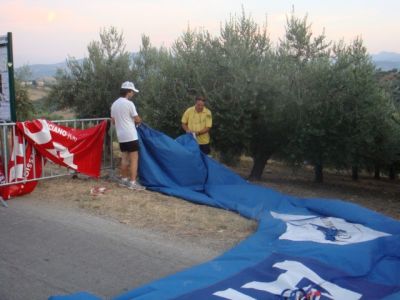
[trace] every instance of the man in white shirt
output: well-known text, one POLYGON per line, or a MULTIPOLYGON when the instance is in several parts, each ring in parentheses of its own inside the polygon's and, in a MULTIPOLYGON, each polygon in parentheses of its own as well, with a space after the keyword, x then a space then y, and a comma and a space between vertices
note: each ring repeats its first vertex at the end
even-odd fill
POLYGON ((145 188, 137 182, 138 159, 139 151, 138 133, 135 126, 141 124, 141 119, 136 110, 134 103, 130 101, 139 90, 137 90, 132 82, 126 81, 121 85, 120 96, 117 100, 115 100, 111 107, 111 118, 116 130, 118 140, 121 152, 121 164, 120 168, 122 184, 126 185, 128 188, 138 190, 144 190, 145 188))

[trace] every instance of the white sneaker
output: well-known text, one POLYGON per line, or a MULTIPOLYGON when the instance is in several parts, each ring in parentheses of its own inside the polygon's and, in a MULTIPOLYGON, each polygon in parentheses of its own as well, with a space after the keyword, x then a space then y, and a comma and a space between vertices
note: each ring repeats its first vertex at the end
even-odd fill
POLYGON ((128 178, 124 177, 126 178, 122 178, 118 179, 119 185, 122 186, 128 186, 130 182, 128 178))
POLYGON ((127 185, 128 188, 132 190, 145 190, 146 188, 136 181, 130 181, 127 185))

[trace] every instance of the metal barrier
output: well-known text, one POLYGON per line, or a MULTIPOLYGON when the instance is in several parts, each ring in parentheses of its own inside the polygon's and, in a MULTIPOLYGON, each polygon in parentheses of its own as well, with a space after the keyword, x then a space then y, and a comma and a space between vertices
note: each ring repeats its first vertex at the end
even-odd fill
MULTIPOLYGON (((8 163, 12 154, 12 142, 14 139, 16 131, 16 123, 0 123, 0 153, 3 166, 2 170, 4 176, 3 180, 0 180, 0 187, 11 185, 18 183, 22 183, 47 179, 76 174, 75 171, 56 164, 42 156, 40 162, 42 166, 42 174, 39 175, 35 173, 36 167, 36 163, 33 159, 33 167, 34 173, 32 179, 27 179, 25 170, 26 168, 26 162, 25 151, 23 151, 23 173, 25 176, 23 179, 16 182, 9 182, 8 163)), ((113 170, 113 142, 112 144, 113 136, 113 130, 107 130, 104 140, 103 147, 103 152, 101 170, 113 170)), ((111 118, 95 118, 91 119, 62 120, 50 121, 56 124, 77 129, 86 129, 97 125, 105 120, 109 121, 111 118)), ((25 150, 26 141, 23 137, 23 147, 25 150)), ((33 147, 33 154, 35 154, 35 150, 33 147)), ((15 159, 15 153, 14 155, 14 161, 15 159)))

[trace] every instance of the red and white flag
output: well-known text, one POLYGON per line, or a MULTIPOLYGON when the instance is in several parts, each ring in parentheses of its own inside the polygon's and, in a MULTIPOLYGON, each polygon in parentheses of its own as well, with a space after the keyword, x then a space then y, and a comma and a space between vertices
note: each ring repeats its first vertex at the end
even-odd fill
POLYGON ((32 121, 20 122, 16 122, 16 135, 13 142, 13 149, 9 163, 8 178, 8 183, 16 182, 15 185, 7 186, 0 189, 1 196, 5 199, 9 199, 10 197, 30 193, 36 187, 37 181, 25 182, 25 180, 40 178, 42 169, 41 158, 42 156, 60 165, 90 176, 98 177, 100 173, 103 143, 107 122, 105 121, 96 126, 86 129, 81 130, 58 125, 49 121, 42 119, 32 121), (23 137, 26 141, 24 148, 23 137))

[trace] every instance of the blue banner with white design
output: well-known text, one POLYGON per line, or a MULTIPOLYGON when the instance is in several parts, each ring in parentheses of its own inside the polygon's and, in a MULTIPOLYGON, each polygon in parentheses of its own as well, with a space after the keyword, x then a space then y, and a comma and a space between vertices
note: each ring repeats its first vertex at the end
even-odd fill
POLYGON ((385 285, 372 283, 361 278, 352 276, 337 269, 331 265, 324 265, 317 260, 300 257, 295 257, 272 253, 269 257, 257 264, 241 271, 233 276, 205 288, 184 295, 176 298, 180 300, 203 299, 278 299, 286 298, 293 299, 344 299, 348 300, 364 298, 367 299, 381 299, 395 292, 399 291, 400 287, 393 287, 385 285))
MULTIPOLYGON (((113 298, 117 300, 139 299, 143 300, 158 299, 322 299, 400 299, 400 222, 357 205, 338 200, 316 199, 304 199, 286 195, 270 189, 249 183, 211 158, 201 153, 196 142, 191 135, 186 134, 175 140, 142 124, 139 129, 141 151, 139 165, 140 180, 149 189, 195 202, 229 210, 258 221, 258 230, 234 248, 213 260, 122 294, 113 298)), ((75 296, 94 296, 89 294, 77 294, 50 299, 79 299, 75 296)))

